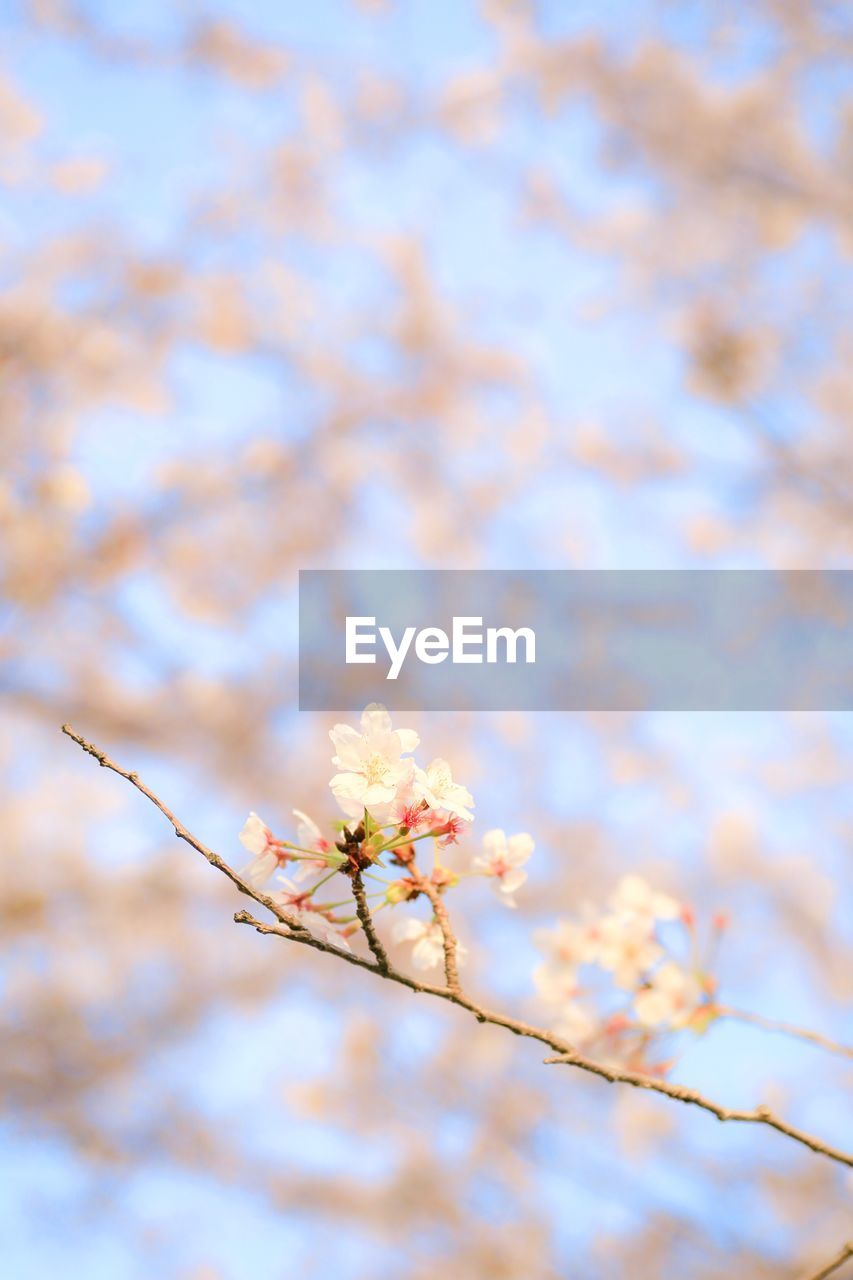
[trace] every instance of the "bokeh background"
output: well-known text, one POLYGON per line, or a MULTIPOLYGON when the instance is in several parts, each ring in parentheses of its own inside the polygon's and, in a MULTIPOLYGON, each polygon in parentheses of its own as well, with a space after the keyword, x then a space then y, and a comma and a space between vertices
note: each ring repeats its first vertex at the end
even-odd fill
MULTIPOLYGON (((232 925, 236 897, 138 795, 59 736, 65 720, 143 775, 205 841, 242 866, 237 833, 250 807, 284 831, 293 805, 330 817, 327 718, 296 713, 296 572, 303 567, 849 567, 853 544, 851 299, 853 13, 833 0, 667 3, 278 0, 0 0, 0 629, 2 878, 1 1231, 5 1275, 119 1280, 277 1280, 284 1275, 505 1280, 798 1277, 833 1254, 851 1231, 845 1172, 763 1129, 723 1127, 701 1113, 543 1065, 536 1049, 334 963, 232 925)), ((457 897, 472 986, 509 1009, 536 1019, 531 933, 635 870, 709 914, 731 913, 718 971, 727 1002, 850 1039, 851 725, 849 715, 418 716, 428 756, 445 754, 477 796, 479 825, 531 830, 538 846, 516 914, 474 882, 457 897)), ((850 1146, 849 1062, 745 1026, 722 1023, 684 1046, 672 1076, 735 1106, 767 1101, 833 1143, 850 1146)))

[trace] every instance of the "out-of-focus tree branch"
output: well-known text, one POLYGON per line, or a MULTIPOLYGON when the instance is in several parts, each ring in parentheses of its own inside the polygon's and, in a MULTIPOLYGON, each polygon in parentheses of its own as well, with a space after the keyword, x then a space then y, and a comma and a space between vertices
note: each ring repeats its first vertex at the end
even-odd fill
POLYGON ((782 1021, 768 1018, 761 1015, 723 1005, 714 1005, 715 1016, 751 1025, 767 1031, 781 1034, 810 1043, 831 1053, 853 1059, 853 1047, 838 1042, 813 1031, 782 1021))

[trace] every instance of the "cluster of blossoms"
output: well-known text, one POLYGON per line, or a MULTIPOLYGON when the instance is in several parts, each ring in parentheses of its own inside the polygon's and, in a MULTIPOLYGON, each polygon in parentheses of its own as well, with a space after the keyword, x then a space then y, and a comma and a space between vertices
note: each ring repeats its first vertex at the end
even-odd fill
MULTIPOLYGON (((508 836, 501 830, 490 830, 483 835, 481 850, 470 858, 467 868, 450 870, 441 863, 442 850, 465 839, 474 819, 474 800, 467 788, 453 779, 450 764, 437 757, 424 769, 413 758, 420 739, 412 729, 394 729, 386 708, 372 703, 361 716, 360 728, 338 723, 330 732, 336 771, 328 784, 344 818, 334 823, 330 839, 304 812, 295 809, 296 839, 279 839, 256 813, 251 813, 239 837, 253 858, 245 874, 258 889, 273 879, 276 887, 269 896, 316 936, 348 950, 350 937, 362 926, 352 912, 352 894, 340 901, 324 901, 318 891, 339 875, 364 877, 371 913, 417 899, 421 891, 405 870, 414 862, 416 842, 431 839, 435 857, 429 881, 441 895, 468 876, 488 876, 504 906, 516 907, 514 895, 528 877, 524 867, 535 846, 527 833, 508 836)), ((425 970, 440 966, 443 958, 443 936, 437 921, 410 916, 394 922, 392 940, 411 943, 414 967, 425 970)), ((457 944, 456 961, 463 962, 466 948, 457 944)))
MULTIPOLYGON (((392 942, 410 944, 412 964, 421 971, 439 968, 445 960, 445 937, 434 908, 441 896, 468 877, 488 877, 503 905, 513 908, 535 843, 526 832, 509 836, 497 828, 484 833, 476 852, 468 852, 475 800, 442 758, 422 768, 413 756, 420 743, 414 730, 394 729, 386 708, 372 703, 362 714, 359 728, 339 723, 330 731, 335 771, 328 785, 344 817, 332 824, 328 838, 307 814, 294 809, 295 841, 277 838, 256 813, 251 813, 239 837, 254 858, 244 873, 258 889, 274 881, 269 896, 315 936, 344 950, 362 927, 350 885, 346 894, 329 892, 343 877, 358 878, 370 915, 426 896, 434 909, 427 918, 409 914, 395 920, 390 931, 392 942), (434 856, 428 878, 416 867, 416 844, 429 839, 434 856), (442 863, 445 849, 461 843, 461 868, 442 863)), ((603 912, 586 907, 577 921, 565 921, 535 937, 547 958, 534 974, 539 995, 556 1010, 555 1032, 602 1060, 643 1070, 665 1070, 668 1063, 648 1064, 648 1045, 662 1033, 688 1028, 700 1031, 714 1015, 708 957, 700 964, 692 914, 668 895, 653 891, 639 876, 624 876, 603 912), (691 958, 685 964, 664 944, 663 933, 691 958)), ((456 963, 464 962, 466 949, 456 942, 456 963)))
POLYGON ((663 1074, 673 1062, 649 1063, 647 1056, 653 1038, 686 1029, 701 1033, 716 1015, 714 1005, 715 982, 710 972, 713 949, 726 922, 723 916, 715 916, 707 949, 700 951, 693 912, 667 894, 654 891, 639 875, 623 876, 602 912, 586 904, 579 919, 560 921, 554 929, 538 931, 534 938, 547 957, 533 974, 539 995, 555 1012, 554 1031, 607 1064, 663 1074))

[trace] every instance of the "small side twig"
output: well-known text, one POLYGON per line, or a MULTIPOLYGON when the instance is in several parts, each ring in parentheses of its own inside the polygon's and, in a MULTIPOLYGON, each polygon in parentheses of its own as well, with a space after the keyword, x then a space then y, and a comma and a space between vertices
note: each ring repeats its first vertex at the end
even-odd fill
POLYGON ((764 1104, 751 1109, 734 1109, 723 1107, 691 1088, 637 1073, 613 1069, 604 1064, 590 1062, 575 1051, 544 1059, 545 1064, 557 1064, 578 1066, 612 1083, 621 1082, 642 1089, 663 1093, 672 1099, 696 1106, 713 1115, 722 1122, 760 1123, 769 1127, 814 1151, 853 1168, 853 1156, 827 1144, 778 1117, 764 1104))
POLYGON ((295 934, 307 934, 305 926, 295 917, 284 909, 271 897, 258 890, 236 872, 217 854, 208 848, 189 831, 151 790, 141 781, 136 773, 125 770, 119 766, 102 751, 75 732, 69 724, 64 724, 61 731, 75 742, 101 765, 129 781, 139 791, 165 816, 172 826, 177 837, 191 846, 236 886, 240 892, 262 905, 295 934))
POLYGON ((727 1006, 715 1006, 714 1011, 718 1017, 751 1025, 768 1031, 786 1035, 791 1038, 798 1039, 821 1048, 831 1053, 853 1059, 853 1047, 835 1041, 818 1033, 791 1024, 727 1006))
POLYGON ((434 916, 442 935, 445 977, 448 991, 457 995, 461 994, 461 985, 458 972, 457 941, 454 935, 447 910, 439 890, 429 877, 422 873, 413 860, 409 866, 410 875, 417 889, 425 895, 431 904, 434 916))

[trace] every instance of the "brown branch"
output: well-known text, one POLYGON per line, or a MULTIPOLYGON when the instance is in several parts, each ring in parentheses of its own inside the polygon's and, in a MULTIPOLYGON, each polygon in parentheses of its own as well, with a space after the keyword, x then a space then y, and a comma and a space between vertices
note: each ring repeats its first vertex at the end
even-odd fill
MULTIPOLYGON (((445 1000, 473 1014, 479 1022, 502 1027, 521 1037, 533 1039, 562 1054, 569 1054, 573 1052, 566 1042, 550 1032, 479 1005, 460 991, 455 991, 446 986, 439 986, 419 980, 397 969, 389 963, 387 971, 380 970, 379 966, 363 957, 343 951, 333 944, 308 934, 295 935, 277 926, 259 921, 244 909, 234 914, 235 923, 252 925, 259 933, 278 936, 319 950, 386 978, 415 992, 445 1000)), ((579 1059, 580 1066, 586 1060, 579 1059)))
POLYGON ((815 1032, 785 1022, 767 1018, 762 1015, 736 1009, 731 1007, 714 1005, 714 1011, 718 1017, 741 1022, 755 1026, 765 1030, 782 1034, 810 1043, 832 1053, 853 1059, 853 1047, 834 1041, 815 1032))
POLYGON ((818 1271, 809 1275, 806 1280, 825 1280, 834 1273, 849 1259, 853 1258, 853 1242, 847 1242, 830 1262, 826 1264, 818 1271))
POLYGON ((409 865, 409 871, 416 888, 426 896, 432 905, 434 917, 441 931, 443 944, 445 977, 448 991, 461 996, 461 985, 458 972, 457 949, 457 942, 450 923, 449 916, 439 890, 429 877, 424 875, 413 860, 409 865))
POLYGON ((269 910, 279 921, 298 934, 307 933, 305 927, 294 917, 283 909, 269 896, 256 889, 236 872, 217 854, 202 843, 186 828, 154 793, 141 781, 136 773, 127 771, 120 767, 103 752, 75 732, 70 725, 64 724, 61 730, 86 752, 98 761, 101 766, 110 770, 129 781, 138 790, 165 816, 174 829, 176 836, 198 851, 210 864, 225 875, 241 892, 269 910))
POLYGON ((388 958, 381 941, 376 931, 368 904, 360 870, 356 869, 352 877, 352 890, 355 901, 357 914, 371 952, 377 961, 377 969, 384 974, 388 973, 390 966, 388 958))
MULTIPOLYGON (((571 1045, 552 1033, 477 1004, 460 990, 455 966, 455 943, 444 906, 437 889, 428 879, 417 873, 418 886, 430 900, 440 926, 445 922, 445 961, 451 955, 446 988, 424 983, 396 970, 385 955, 385 968, 374 951, 374 961, 344 951, 314 936, 272 900, 249 885, 220 858, 192 835, 139 779, 137 775, 121 768, 102 752, 65 725, 62 730, 105 767, 129 781, 158 808, 170 822, 178 836, 202 854, 210 864, 222 872, 245 894, 271 911, 280 923, 272 926, 257 920, 244 910, 237 912, 234 918, 237 923, 248 924, 263 934, 272 934, 326 953, 408 988, 452 1003, 474 1015, 479 1022, 501 1027, 516 1035, 534 1040, 553 1050, 557 1056, 546 1059, 547 1063, 565 1063, 612 1083, 622 1083, 647 1090, 702 1109, 720 1120, 760 1124, 772 1128, 799 1144, 838 1163, 853 1167, 853 1156, 833 1147, 817 1138, 788 1124, 763 1105, 748 1111, 725 1109, 692 1089, 657 1078, 611 1068, 579 1054, 571 1045)), ((848 1255, 843 1255, 835 1265, 840 1265, 848 1255)))
POLYGON ((789 1124, 763 1105, 747 1110, 725 1108, 690 1088, 637 1073, 613 1069, 600 1063, 594 1063, 582 1058, 574 1051, 544 1060, 548 1064, 564 1064, 578 1066, 597 1075, 611 1083, 620 1082, 661 1093, 673 1099, 699 1107, 723 1122, 727 1121, 764 1124, 815 1152, 853 1168, 853 1155, 832 1147, 804 1131, 789 1124))

